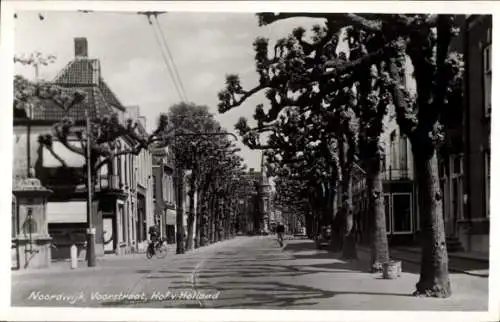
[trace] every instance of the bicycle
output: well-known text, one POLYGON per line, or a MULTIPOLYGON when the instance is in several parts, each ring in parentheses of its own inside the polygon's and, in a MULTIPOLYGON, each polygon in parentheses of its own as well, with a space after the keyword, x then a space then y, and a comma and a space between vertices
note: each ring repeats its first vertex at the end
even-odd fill
POLYGON ((160 239, 156 242, 150 242, 147 249, 146 253, 146 257, 149 259, 156 255, 157 258, 162 259, 167 255, 167 244, 165 240, 160 239))

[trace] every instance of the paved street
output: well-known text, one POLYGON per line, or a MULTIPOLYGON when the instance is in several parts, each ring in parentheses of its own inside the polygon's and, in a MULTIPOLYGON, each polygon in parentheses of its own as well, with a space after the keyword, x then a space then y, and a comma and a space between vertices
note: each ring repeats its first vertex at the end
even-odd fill
MULTIPOLYGON (((487 310, 488 278, 451 273, 453 296, 446 300, 439 299, 417 298, 410 296, 418 279, 418 266, 403 263, 404 274, 397 280, 383 280, 380 275, 364 273, 367 263, 364 258, 350 264, 336 259, 336 254, 315 250, 312 242, 308 240, 289 240, 284 250, 279 248, 274 236, 261 237, 239 237, 181 255, 170 254, 163 260, 147 260, 143 254, 102 261, 97 268, 82 268, 72 271, 67 268, 58 268, 30 273, 14 271, 12 282, 12 305, 17 306, 62 306, 159 307, 285 309, 403 310, 487 310)), ((360 251, 360 256, 365 257, 366 253, 360 251)))

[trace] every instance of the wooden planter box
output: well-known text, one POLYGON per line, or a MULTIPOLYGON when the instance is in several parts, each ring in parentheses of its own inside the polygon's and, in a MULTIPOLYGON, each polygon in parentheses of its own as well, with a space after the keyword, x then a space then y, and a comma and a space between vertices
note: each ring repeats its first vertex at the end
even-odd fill
POLYGON ((386 279, 395 279, 401 275, 402 270, 401 265, 401 261, 390 261, 383 264, 383 278, 386 279))

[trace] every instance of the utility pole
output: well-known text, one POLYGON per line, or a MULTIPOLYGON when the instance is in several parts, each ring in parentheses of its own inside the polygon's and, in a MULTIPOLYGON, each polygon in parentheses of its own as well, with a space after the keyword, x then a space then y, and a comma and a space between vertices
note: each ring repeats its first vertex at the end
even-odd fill
POLYGON ((92 267, 96 266, 95 243, 95 235, 96 231, 94 226, 92 213, 93 191, 92 177, 91 158, 91 129, 90 118, 88 113, 88 109, 85 109, 86 127, 87 136, 86 137, 86 141, 87 179, 87 221, 88 225, 87 232, 87 257, 88 267, 92 267))

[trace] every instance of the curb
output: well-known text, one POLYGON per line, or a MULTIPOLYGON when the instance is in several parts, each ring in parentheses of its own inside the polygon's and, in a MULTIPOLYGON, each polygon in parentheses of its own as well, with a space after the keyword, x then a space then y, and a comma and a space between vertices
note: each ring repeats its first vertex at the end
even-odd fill
MULTIPOLYGON (((43 268, 28 270, 10 270, 11 277, 17 276, 30 275, 69 273, 73 273, 95 271, 116 269, 118 266, 105 266, 99 265, 99 263, 124 260, 124 261, 144 256, 145 252, 136 252, 134 253, 126 254, 109 257, 108 258, 102 257, 96 259, 97 263, 96 267, 89 267, 85 265, 80 266, 81 263, 85 263, 85 260, 78 260, 79 267, 75 269, 70 269, 70 260, 60 261, 55 265, 43 268)), ((244 238, 243 236, 237 236, 232 238, 217 242, 201 247, 192 249, 181 254, 176 254, 176 248, 172 246, 172 251, 167 253, 167 258, 174 256, 180 256, 194 254, 204 250, 209 250, 215 246, 219 246, 224 243, 244 238)), ((145 256, 143 260, 146 260, 145 256)))
MULTIPOLYGON (((449 266, 448 268, 450 272, 461 273, 472 276, 485 278, 489 278, 489 273, 477 273, 468 271, 458 268, 449 266)), ((403 256, 390 252, 390 256, 391 258, 401 260, 401 261, 410 263, 420 265, 420 261, 403 256)), ((362 247, 358 247, 358 251, 359 250, 366 252, 370 252, 370 249, 369 249, 362 247)), ((408 251, 408 253, 416 254, 420 254, 419 252, 415 251, 408 251)), ((395 250, 398 252, 404 252, 406 251, 399 250, 395 250)))

